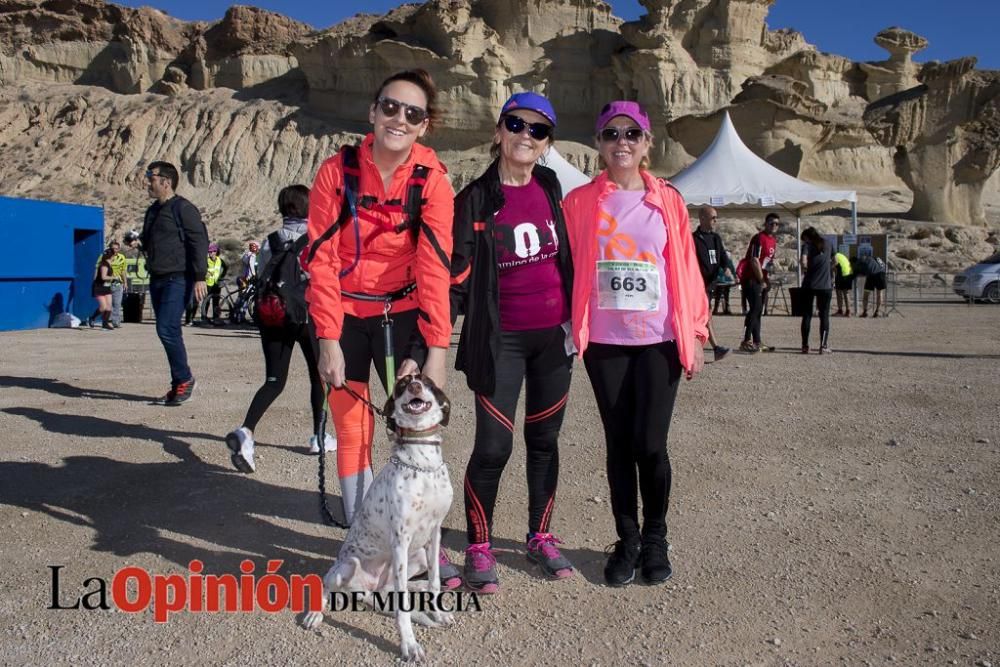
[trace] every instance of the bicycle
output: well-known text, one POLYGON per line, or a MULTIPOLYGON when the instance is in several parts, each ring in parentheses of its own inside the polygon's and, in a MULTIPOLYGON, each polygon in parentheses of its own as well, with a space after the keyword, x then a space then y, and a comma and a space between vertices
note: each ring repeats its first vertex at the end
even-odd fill
POLYGON ((256 314, 255 310, 256 306, 256 284, 250 281, 245 288, 241 289, 238 284, 226 282, 223 288, 220 302, 221 306, 221 316, 223 320, 231 324, 240 325, 253 322, 256 314))

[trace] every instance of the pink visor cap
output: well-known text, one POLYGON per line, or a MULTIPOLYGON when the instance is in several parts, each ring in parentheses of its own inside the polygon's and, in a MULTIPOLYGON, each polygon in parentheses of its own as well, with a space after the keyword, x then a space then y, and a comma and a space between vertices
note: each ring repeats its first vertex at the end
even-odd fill
POLYGON ((598 117, 596 124, 596 131, 600 132, 611 119, 617 116, 626 116, 635 122, 640 128, 646 132, 651 132, 651 123, 647 114, 637 102, 631 101, 623 101, 619 100, 608 103, 602 109, 598 117))

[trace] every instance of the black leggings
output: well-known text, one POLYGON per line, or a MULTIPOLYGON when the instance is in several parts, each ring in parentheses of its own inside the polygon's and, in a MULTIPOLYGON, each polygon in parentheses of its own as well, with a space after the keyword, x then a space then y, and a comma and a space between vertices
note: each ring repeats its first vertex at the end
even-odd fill
MULTIPOLYGON (((340 344, 344 355, 346 380, 368 383, 370 379, 370 373, 373 362, 383 388, 386 386, 386 350, 384 334, 384 316, 374 316, 366 318, 360 318, 350 315, 345 315, 340 344)), ((394 364, 396 371, 407 356, 412 338, 417 327, 418 309, 410 310, 391 314, 394 364)), ((426 358, 413 358, 421 368, 426 358)), ((418 357, 423 355, 413 354, 418 357)))
POLYGON ((248 409, 243 425, 251 431, 255 430, 260 419, 273 402, 282 392, 286 384, 291 356, 297 342, 300 347, 307 365, 310 382, 310 398, 313 420, 313 434, 318 431, 324 400, 323 386, 318 371, 316 344, 310 333, 308 324, 295 328, 260 328, 260 337, 265 359, 265 381, 257 391, 248 409))
POLYGON ((643 511, 642 537, 663 538, 667 533, 666 516, 671 486, 672 474, 667 448, 667 437, 682 369, 675 342, 667 342, 654 345, 624 346, 591 343, 584 354, 585 365, 593 387, 605 434, 607 471, 612 511, 618 536, 625 541, 640 538, 637 493, 641 492, 643 511))
POLYGON ((802 299, 801 305, 803 309, 801 325, 802 348, 808 347, 808 343, 810 334, 813 315, 813 307, 814 299, 819 312, 820 324, 820 347, 827 347, 830 327, 830 309, 833 290, 829 289, 820 289, 804 288, 800 298, 802 299))
POLYGON ((565 333, 560 325, 552 328, 527 331, 501 332, 501 347, 496 363, 496 383, 492 396, 476 394, 476 431, 474 448, 467 467, 464 485, 468 542, 473 543, 488 542, 492 531, 493 514, 501 476, 513 449, 513 434, 516 408, 522 384, 526 386, 524 432, 529 513, 528 532, 549 532, 558 478, 558 436, 563 421, 571 376, 572 357, 567 355, 564 347, 565 333))
POLYGON ((761 283, 755 282, 745 282, 742 286, 742 292, 746 296, 748 304, 748 309, 745 318, 745 325, 744 342, 752 341, 755 345, 761 345, 761 319, 764 308, 763 288, 761 283))

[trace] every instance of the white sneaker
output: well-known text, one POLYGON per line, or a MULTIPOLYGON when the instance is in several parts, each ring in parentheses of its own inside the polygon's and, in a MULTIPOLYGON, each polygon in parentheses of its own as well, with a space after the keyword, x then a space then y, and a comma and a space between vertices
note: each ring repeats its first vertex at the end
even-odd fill
POLYGON ((254 440, 251 431, 243 426, 226 435, 225 440, 227 445, 232 452, 231 460, 234 466, 238 471, 246 473, 252 473, 255 471, 254 456, 254 440))
MULTIPOLYGON (((325 451, 329 453, 337 450, 337 439, 329 434, 325 434, 325 451)), ((319 454, 319 449, 317 437, 314 434, 309 441, 309 450, 311 454, 319 454)))

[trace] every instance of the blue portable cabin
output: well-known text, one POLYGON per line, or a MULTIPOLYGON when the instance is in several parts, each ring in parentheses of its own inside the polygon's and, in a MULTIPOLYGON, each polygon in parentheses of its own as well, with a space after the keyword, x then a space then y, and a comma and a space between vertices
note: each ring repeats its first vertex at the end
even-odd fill
POLYGON ((0 262, 0 331, 48 327, 58 313, 71 312, 83 320, 96 309, 96 301, 90 294, 97 260, 104 247, 104 209, 100 207, 6 197, 0 197, 0 248, 4 249, 4 261, 0 262))

